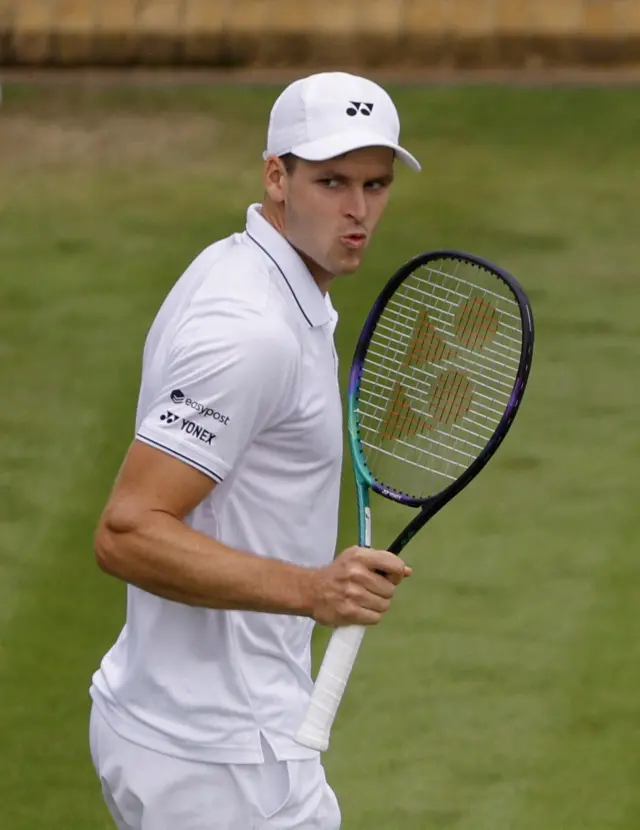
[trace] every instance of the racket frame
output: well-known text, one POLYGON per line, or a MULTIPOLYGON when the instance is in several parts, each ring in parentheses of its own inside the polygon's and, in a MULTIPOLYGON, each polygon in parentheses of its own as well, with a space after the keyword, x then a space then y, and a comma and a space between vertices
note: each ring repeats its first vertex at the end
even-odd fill
MULTIPOLYGON (((349 442, 355 479, 358 519, 358 538, 360 547, 370 547, 372 542, 370 499, 371 490, 398 503, 421 510, 386 549, 397 555, 424 524, 475 478, 494 454, 508 432, 521 403, 531 367, 534 338, 533 316, 527 296, 516 280, 507 272, 483 258, 453 249, 441 249, 417 255, 400 268, 388 282, 376 300, 364 324, 356 346, 349 379, 347 421, 349 442), (522 346, 515 384, 506 408, 492 436, 478 456, 459 478, 434 496, 418 499, 380 484, 370 472, 361 446, 358 404, 359 385, 367 353, 374 330, 390 298, 405 279, 429 262, 452 259, 480 267, 496 275, 506 283, 517 299, 522 325, 522 346)), ((305 718, 294 739, 303 746, 321 751, 328 749, 331 729, 365 632, 366 626, 350 625, 334 630, 323 658, 305 718)))
POLYGON ((356 483, 359 522, 364 521, 363 508, 369 504, 368 489, 406 506, 420 508, 420 512, 386 549, 397 555, 421 527, 476 477, 495 453, 508 432, 521 403, 531 367, 534 339, 533 317, 528 298, 519 284, 509 273, 484 258, 454 249, 440 249, 415 256, 399 269, 388 282, 376 300, 364 324, 356 345, 349 378, 347 412, 348 436, 356 483), (374 330, 388 302, 401 284, 419 268, 430 262, 447 259, 466 262, 495 274, 504 281, 516 297, 522 324, 522 346, 515 385, 506 408, 492 436, 478 456, 460 476, 436 495, 425 498, 415 498, 379 483, 368 469, 360 438, 358 399, 360 381, 367 353, 374 330))

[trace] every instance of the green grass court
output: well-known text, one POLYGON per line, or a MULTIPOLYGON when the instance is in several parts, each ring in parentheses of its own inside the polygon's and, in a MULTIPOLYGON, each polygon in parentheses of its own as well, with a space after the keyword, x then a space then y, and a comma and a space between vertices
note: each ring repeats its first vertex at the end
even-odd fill
MULTIPOLYGON (((381 285, 406 258, 432 247, 453 246, 479 253, 509 268, 529 290, 536 315, 537 341, 530 386, 513 431, 484 473, 415 540, 407 556, 415 571, 382 626, 368 633, 337 723, 325 765, 342 804, 345 830, 632 830, 640 829, 640 512, 638 195, 640 191, 640 92, 636 90, 413 88, 398 90, 406 144, 424 163, 423 175, 400 171, 388 215, 361 274, 341 280, 332 295, 342 318, 337 332, 344 384, 359 327, 381 285)), ((89 761, 86 732, 90 675, 123 622, 125 588, 97 571, 92 556, 92 532, 132 433, 143 340, 159 302, 193 256, 216 238, 243 227, 245 206, 261 197, 260 170, 266 119, 277 89, 226 88, 88 92, 7 88, 0 115, 0 360, 4 400, 0 418, 0 823, 7 830, 107 830, 110 826, 89 761)), ((356 529, 350 466, 346 456, 340 545, 353 543, 356 529)), ((374 541, 387 544, 402 520, 397 508, 374 502, 374 541)), ((316 643, 319 658, 326 639, 321 631, 316 643)))

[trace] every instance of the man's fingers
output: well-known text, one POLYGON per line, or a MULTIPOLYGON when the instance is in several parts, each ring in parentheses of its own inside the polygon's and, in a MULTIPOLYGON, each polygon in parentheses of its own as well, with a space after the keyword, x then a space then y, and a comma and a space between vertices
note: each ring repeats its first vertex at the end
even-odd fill
POLYGON ((406 576, 410 576, 412 571, 401 559, 392 553, 371 548, 352 546, 341 553, 331 565, 318 569, 316 583, 316 596, 313 617, 318 621, 326 625, 377 624, 389 609, 396 587, 406 576))
POLYGON ((398 556, 387 551, 383 551, 369 548, 360 548, 362 563, 370 570, 383 574, 393 582, 397 584, 406 576, 410 575, 412 571, 398 556))
POLYGON ((391 600, 368 592, 363 598, 361 604, 362 607, 380 614, 386 613, 389 609, 391 600))
POLYGON ((362 581, 362 585, 370 592, 384 598, 390 599, 393 595, 395 591, 395 585, 393 581, 389 579, 386 575, 373 571, 367 570, 363 572, 362 581))
POLYGON ((382 620, 382 613, 358 606, 354 608, 352 615, 348 624, 352 625, 353 624, 369 626, 377 625, 382 620))

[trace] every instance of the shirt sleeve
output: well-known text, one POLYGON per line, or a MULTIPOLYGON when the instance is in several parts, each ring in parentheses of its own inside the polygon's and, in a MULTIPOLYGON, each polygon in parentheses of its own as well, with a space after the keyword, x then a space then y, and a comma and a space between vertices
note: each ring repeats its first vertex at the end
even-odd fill
POLYGON ((222 481, 258 434, 286 418, 296 405, 298 385, 299 347, 293 335, 285 326, 260 318, 254 320, 217 318, 210 321, 205 331, 192 332, 193 327, 186 327, 177 338, 160 373, 159 391, 148 410, 143 415, 137 431, 137 439, 162 450, 190 464, 216 481, 222 481))

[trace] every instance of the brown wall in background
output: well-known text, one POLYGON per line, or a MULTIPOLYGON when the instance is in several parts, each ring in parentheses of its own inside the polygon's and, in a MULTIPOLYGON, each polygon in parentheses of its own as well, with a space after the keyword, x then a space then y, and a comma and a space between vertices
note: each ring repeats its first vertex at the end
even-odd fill
POLYGON ((472 68, 575 65, 640 65, 640 0, 0 0, 0 64, 33 66, 90 65, 142 65, 234 67, 294 67, 336 64, 369 67, 441 67, 472 68))

